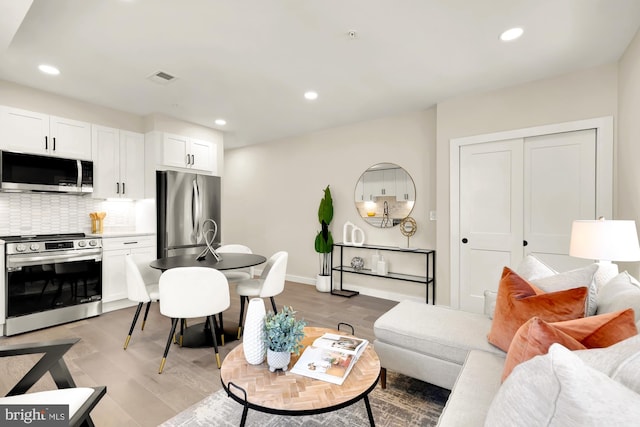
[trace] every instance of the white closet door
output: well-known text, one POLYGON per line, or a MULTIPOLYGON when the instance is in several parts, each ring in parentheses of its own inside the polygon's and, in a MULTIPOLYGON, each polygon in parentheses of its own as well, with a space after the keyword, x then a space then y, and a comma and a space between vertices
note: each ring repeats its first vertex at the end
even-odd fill
POLYGON ((524 195, 524 239, 529 243, 525 248, 525 253, 532 253, 559 271, 565 271, 590 262, 568 256, 569 241, 572 221, 578 219, 595 219, 596 211, 596 129, 587 130, 562 133, 526 138, 524 148, 524 195))
POLYGON ((459 306, 463 311, 482 312, 484 303, 484 290, 496 290, 503 266, 518 264, 522 258, 523 230, 522 198, 523 178, 522 168, 523 148, 523 139, 501 141, 464 146, 460 147, 460 240, 459 244, 460 264, 459 276, 460 280, 459 306))

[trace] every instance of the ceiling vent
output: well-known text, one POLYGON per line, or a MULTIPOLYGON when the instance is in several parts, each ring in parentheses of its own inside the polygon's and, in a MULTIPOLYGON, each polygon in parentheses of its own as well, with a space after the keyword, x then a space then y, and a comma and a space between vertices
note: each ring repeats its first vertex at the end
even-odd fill
POLYGON ((164 85, 168 84, 178 79, 174 76, 170 74, 163 71, 157 71, 146 77, 153 82, 164 85))

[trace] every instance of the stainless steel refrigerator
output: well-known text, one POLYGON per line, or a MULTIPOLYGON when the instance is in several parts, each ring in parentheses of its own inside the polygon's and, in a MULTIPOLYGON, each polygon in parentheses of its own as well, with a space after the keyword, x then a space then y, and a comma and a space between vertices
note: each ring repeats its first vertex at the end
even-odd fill
POLYGON ((203 234, 203 226, 208 228, 210 224, 203 224, 206 219, 212 219, 217 223, 218 232, 213 242, 213 247, 217 248, 220 244, 220 234, 221 188, 220 177, 171 171, 156 171, 157 232, 157 243, 158 257, 192 254, 196 255, 204 249, 205 245, 203 234))

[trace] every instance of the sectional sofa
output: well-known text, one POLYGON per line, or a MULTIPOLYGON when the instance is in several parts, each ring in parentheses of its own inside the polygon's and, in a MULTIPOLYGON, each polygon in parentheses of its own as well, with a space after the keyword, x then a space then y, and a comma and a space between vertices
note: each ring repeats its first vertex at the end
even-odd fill
MULTIPOLYGON (((535 420, 524 415, 534 407, 531 417, 542 417, 541 425, 563 425, 567 410, 573 419, 588 416, 591 421, 599 419, 590 412, 601 407, 581 395, 577 400, 586 403, 587 407, 575 407, 576 396, 567 396, 568 389, 586 392, 589 397, 593 396, 593 389, 604 390, 613 383, 614 391, 608 391, 601 401, 621 395, 616 401, 628 402, 631 398, 632 411, 617 411, 626 416, 637 416, 635 422, 640 423, 640 372, 640 337, 636 334, 640 326, 640 283, 626 272, 620 273, 598 290, 593 281, 597 266, 560 274, 548 268, 535 259, 528 258, 518 269, 532 283, 563 283, 565 288, 574 286, 590 275, 592 280, 586 284, 591 294, 587 301, 586 314, 614 313, 626 308, 633 308, 636 332, 629 338, 607 348, 576 351, 572 352, 557 344, 552 345, 547 354, 538 356, 515 367, 503 383, 507 353, 488 342, 487 336, 492 332, 491 304, 487 304, 486 314, 470 313, 412 301, 403 301, 379 318, 374 325, 374 345, 383 369, 382 382, 384 388, 386 370, 392 370, 452 390, 438 425, 442 427, 458 426, 509 425, 536 425, 535 420), (568 380, 553 370, 564 364, 574 371, 568 380), (596 379, 593 384, 586 381, 594 375, 596 379), (577 386, 573 380, 587 382, 577 386)), ((578 425, 590 425, 585 420, 578 425)))

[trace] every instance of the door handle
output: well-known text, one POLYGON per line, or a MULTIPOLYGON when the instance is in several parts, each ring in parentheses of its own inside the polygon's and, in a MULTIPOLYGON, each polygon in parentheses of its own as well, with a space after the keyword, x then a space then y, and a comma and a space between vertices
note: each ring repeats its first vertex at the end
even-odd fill
POLYGON ((117 190, 116 188, 116 193, 119 194, 120 194, 120 185, 118 181, 116 184, 117 190))
POLYGON ((48 150, 48 136, 45 136, 45 150, 48 150))
POLYGON ((123 181, 122 186, 122 194, 125 195, 125 184, 123 181))
POLYGON ((463 238, 462 241, 463 245, 464 244, 468 243, 468 239, 467 238, 463 238))
POLYGON ((56 149, 56 139, 57 138, 53 137, 53 151, 57 150, 56 149))
POLYGON ((523 245, 525 248, 528 244, 529 243, 525 240, 523 240, 523 245))

